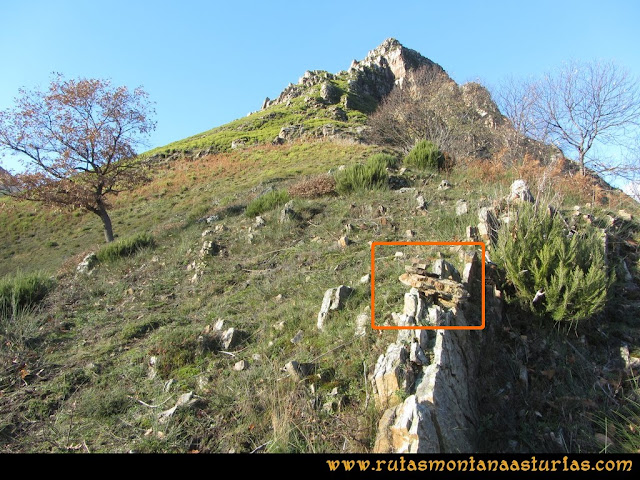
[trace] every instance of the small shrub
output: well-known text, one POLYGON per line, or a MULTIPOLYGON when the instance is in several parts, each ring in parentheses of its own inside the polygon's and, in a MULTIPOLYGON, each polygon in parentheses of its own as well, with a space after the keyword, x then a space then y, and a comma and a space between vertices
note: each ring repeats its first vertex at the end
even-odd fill
POLYGON ((290 197, 312 198, 330 194, 335 192, 336 182, 333 176, 326 174, 322 174, 301 181, 291 186, 288 190, 290 197))
POLYGON ((363 164, 355 164, 337 172, 335 176, 336 184, 336 191, 342 194, 346 194, 358 191, 362 191, 376 189, 385 189, 388 185, 388 176, 385 161, 371 157, 363 164))
POLYGON ((580 232, 569 232, 563 218, 558 214, 550 215, 545 208, 525 204, 518 210, 516 219, 500 229, 495 255, 500 266, 504 268, 507 280, 515 289, 515 299, 524 309, 541 316, 547 315, 557 322, 564 321, 574 323, 593 316, 604 308, 609 287, 613 280, 613 274, 609 274, 605 261, 602 240, 598 230, 588 225, 580 232))
POLYGON ((0 315, 7 316, 20 310, 28 309, 36 305, 43 299, 53 286, 54 283, 52 279, 44 274, 39 272, 27 274, 19 272, 11 276, 6 276, 0 279, 0 315))
POLYGON ((286 204, 290 200, 289 193, 285 190, 273 190, 257 198, 248 204, 245 212, 248 217, 254 217, 262 213, 286 204))
POLYGON ((385 168, 396 168, 399 163, 399 159, 391 154, 381 153, 371 155, 367 160, 367 163, 374 165, 380 164, 385 168))
POLYGON ((153 237, 149 234, 143 233, 133 237, 121 239, 106 245, 96 252, 96 256, 101 263, 106 263, 113 262, 121 258, 131 256, 143 248, 150 247, 154 245, 153 237))
POLYGON ((445 157, 438 147, 432 142, 424 140, 417 143, 411 151, 407 155, 404 160, 407 165, 411 165, 423 170, 440 170, 444 167, 445 157))

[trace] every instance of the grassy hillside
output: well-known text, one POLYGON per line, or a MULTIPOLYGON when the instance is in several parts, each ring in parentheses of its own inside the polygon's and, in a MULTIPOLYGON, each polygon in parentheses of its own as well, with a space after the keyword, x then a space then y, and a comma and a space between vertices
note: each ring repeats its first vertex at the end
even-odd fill
MULTIPOLYGON (((626 197, 587 185, 577 189, 575 179, 557 177, 537 193, 539 171, 533 166, 506 170, 489 162, 461 164, 442 173, 392 169, 396 182, 416 190, 379 189, 342 195, 292 196, 294 216, 281 224, 281 207, 263 212, 263 228, 244 212, 251 201, 271 189, 301 191, 293 186, 328 170, 363 161, 381 149, 362 145, 323 141, 258 147, 158 164, 152 182, 115 200, 112 216, 116 232, 122 240, 149 233, 154 242, 129 256, 106 255, 89 276, 74 273, 77 264, 87 252, 102 249, 99 218, 80 213, 63 213, 3 199, 0 214, 0 274, 40 271, 55 277, 55 284, 43 302, 3 320, 2 366, 0 372, 0 444, 5 452, 233 452, 367 452, 372 446, 379 417, 367 376, 396 333, 367 331, 364 336, 355 336, 355 317, 368 310, 370 286, 359 281, 370 269, 370 241, 406 240, 406 230, 412 230, 417 240, 463 240, 467 226, 477 224, 477 209, 507 195, 511 181, 524 175, 536 194, 553 198, 554 204, 568 212, 576 203, 597 219, 624 208, 637 214, 637 208, 626 197), (324 290, 343 284, 355 288, 344 309, 331 316, 324 332, 315 328, 324 290), (217 323, 240 332, 235 345, 223 347, 214 336, 217 323), (303 379, 291 375, 284 367, 292 360, 315 368, 303 379), (189 402, 170 416, 161 415, 186 394, 189 402), (469 213, 458 216, 454 210, 458 199, 468 200, 469 213), (425 216, 416 210, 418 192, 428 201, 425 216), (437 189, 445 177, 454 187, 448 190, 437 189), (345 233, 352 243, 343 248, 337 242, 345 233), (201 258, 205 242, 213 243, 201 258)), ((578 330, 579 337, 527 318, 512 308, 495 342, 505 361, 498 374, 488 364, 483 438, 485 451, 600 451, 597 434, 605 434, 600 420, 610 417, 628 389, 612 392, 610 385, 622 376, 608 364, 621 340, 638 356, 637 304, 622 289, 606 313, 578 330), (506 353, 525 347, 533 349, 530 373, 547 371, 544 395, 503 389, 517 384, 517 361, 506 353), (562 447, 548 435, 560 427, 566 444, 562 447)), ((381 275, 376 286, 376 312, 401 311, 403 290, 396 280, 404 265, 391 250, 378 258, 381 275)), ((636 222, 625 223, 625 249, 639 240, 636 222)), ((629 256, 632 273, 637 276, 637 258, 629 256)))
POLYGON ((324 78, 324 82, 307 87, 297 86, 301 92, 285 103, 275 104, 224 125, 155 149, 148 152, 149 156, 165 157, 178 153, 202 151, 209 153, 220 153, 232 150, 232 143, 236 141, 245 146, 252 146, 271 143, 279 134, 282 128, 294 126, 303 130, 305 137, 323 137, 322 126, 328 126, 338 132, 346 132, 355 137, 355 129, 365 124, 368 114, 375 109, 377 102, 366 94, 356 93, 348 89, 348 76, 346 72, 334 75, 323 72, 313 72, 318 76, 324 78), (321 93, 322 84, 328 84, 332 86, 335 99, 328 101, 322 98, 321 93))

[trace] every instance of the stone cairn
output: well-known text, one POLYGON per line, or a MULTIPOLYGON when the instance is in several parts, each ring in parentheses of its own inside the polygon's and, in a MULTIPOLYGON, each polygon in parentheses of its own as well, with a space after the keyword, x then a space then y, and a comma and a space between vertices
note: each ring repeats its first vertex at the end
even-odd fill
MULTIPOLYGON (((372 378, 377 406, 383 410, 374 447, 374 453, 437 453, 470 452, 476 450, 478 421, 475 388, 480 347, 481 332, 477 330, 428 329, 400 329, 396 339, 378 359, 372 378)), ((476 253, 470 256, 463 253, 467 261, 462 277, 451 264, 440 258, 436 260, 428 272, 426 264, 415 264, 405 267, 406 272, 398 279, 411 289, 405 294, 403 312, 390 315, 397 326, 472 326, 467 318, 474 309, 473 304, 480 305, 478 298, 481 286, 482 265, 476 253)), ((489 287, 486 296, 486 313, 494 318, 499 315, 501 303, 498 292, 489 287)))

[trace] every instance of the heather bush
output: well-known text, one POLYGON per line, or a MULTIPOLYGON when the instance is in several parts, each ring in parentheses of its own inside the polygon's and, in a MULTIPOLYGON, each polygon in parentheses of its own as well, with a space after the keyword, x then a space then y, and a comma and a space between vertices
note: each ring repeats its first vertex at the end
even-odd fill
POLYGON ((272 190, 267 193, 257 198, 248 204, 245 212, 248 217, 253 217, 261 214, 262 213, 283 205, 287 203, 290 199, 289 194, 286 190, 272 190))
POLYGON ((372 156, 363 164, 355 164, 337 172, 335 176, 336 184, 336 191, 342 194, 346 194, 358 191, 362 191, 376 189, 385 189, 388 185, 388 180, 387 165, 386 161, 381 159, 376 156, 372 156))
POLYGON ((416 167, 423 170, 431 170, 435 171, 444 168, 445 159, 444 155, 434 143, 429 141, 424 140, 417 143, 411 151, 407 155, 404 160, 405 164, 416 167))
POLYGON ((495 257, 499 265, 504 269, 508 283, 512 285, 515 293, 511 300, 516 302, 523 308, 537 315, 549 317, 558 322, 569 322, 573 324, 597 314, 604 308, 608 291, 613 279, 605 263, 604 250, 600 232, 589 224, 579 231, 570 231, 559 213, 549 214, 548 209, 526 203, 518 209, 514 220, 504 225, 499 232, 495 257))

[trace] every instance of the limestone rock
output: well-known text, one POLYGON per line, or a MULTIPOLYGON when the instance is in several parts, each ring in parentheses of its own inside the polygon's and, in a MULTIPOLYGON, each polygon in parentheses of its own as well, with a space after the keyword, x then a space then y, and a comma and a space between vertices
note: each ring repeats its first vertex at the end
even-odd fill
POLYGON ((443 259, 438 259, 434 262, 432 272, 438 275, 442 279, 450 279, 458 282, 462 281, 460 275, 456 268, 450 263, 443 259))
POLYGON ((404 295, 404 303, 403 314, 414 319, 417 324, 420 324, 424 319, 427 313, 427 299, 417 288, 412 288, 409 292, 404 295))
POLYGON ((356 319, 356 325, 355 336, 362 336, 366 335, 368 329, 371 325, 371 320, 370 313, 365 312, 358 315, 356 319))
POLYGON ((352 288, 341 284, 340 287, 328 289, 325 293, 320 311, 318 315, 317 326, 321 331, 324 327, 325 322, 331 310, 337 310, 342 308, 346 299, 353 292, 352 288))
POLYGON ((525 180, 519 179, 513 182, 510 188, 510 193, 507 199, 511 202, 533 202, 534 199, 525 180))
POLYGON ((81 263, 79 263, 76 269, 77 273, 90 275, 92 271, 99 262, 97 256, 93 251, 85 256, 81 263))
POLYGON ((236 149, 241 148, 245 146, 245 140, 243 139, 236 139, 232 141, 231 145, 231 149, 236 149))
POLYGON ((245 360, 240 360, 234 364, 233 370, 238 371, 246 370, 248 367, 248 362, 245 360))
POLYGON ((468 213, 468 205, 466 201, 462 200, 458 200, 456 203, 456 215, 459 216, 464 215, 468 213))
POLYGON ((411 344, 410 349, 410 361, 420 366, 427 365, 430 363, 419 343, 415 338, 411 344))
POLYGON ((338 245, 342 248, 346 248, 348 245, 352 243, 350 239, 346 236, 341 236, 338 241, 338 245))
POLYGON ((177 401, 175 405, 171 408, 160 413, 157 420, 161 423, 166 423, 169 419, 175 412, 178 408, 182 408, 190 406, 195 403, 195 399, 193 399, 193 392, 189 392, 180 396, 177 401))
POLYGON ((202 258, 213 255, 217 254, 220 250, 220 246, 213 241, 205 241, 202 246, 199 252, 199 257, 202 258))
POLYGON ((239 343, 241 335, 240 332, 233 328, 229 328, 229 329, 222 333, 220 337, 221 346, 223 350, 229 350, 234 347, 239 343))
POLYGON ((427 203, 424 197, 425 196, 420 195, 416 197, 416 200, 418 204, 416 208, 417 210, 421 211, 425 211, 427 208, 427 203))
POLYGON ((409 353, 406 347, 393 342, 387 349, 386 353, 381 355, 378 359, 374 370, 373 379, 376 392, 376 401, 377 405, 385 407, 397 405, 401 401, 397 394, 398 392, 405 391, 413 384, 413 372, 407 365, 407 361, 409 357, 409 353))
POLYGON ((279 223, 286 223, 292 220, 296 219, 297 215, 293 208, 293 201, 288 201, 284 206, 280 214, 279 223))
POLYGON ((466 230, 466 235, 468 240, 473 241, 478 241, 479 235, 478 228, 474 226, 468 226, 466 230))
POLYGON ((266 223, 263 217, 259 216, 256 216, 254 224, 254 228, 260 228, 264 227, 266 223))
POLYGON ((495 243, 497 239, 498 221, 495 212, 492 208, 483 207, 479 209, 478 214, 479 222, 477 228, 478 228, 478 232, 482 239, 491 243, 495 243))
POLYGON ((438 434, 430 414, 428 407, 417 402, 415 395, 411 395, 400 405, 394 408, 386 410, 378 426, 378 432, 374 447, 374 453, 441 453, 438 434))
POLYGON ((296 380, 301 380, 313 374, 317 369, 317 365, 313 363, 300 363, 296 361, 290 361, 284 366, 283 370, 296 380))
POLYGON ((452 186, 448 180, 444 179, 443 179, 439 185, 438 188, 438 190, 446 190, 452 188, 452 186))
POLYGON ((322 84, 320 90, 320 95, 323 100, 324 101, 331 104, 336 103, 340 100, 340 92, 331 82, 327 81, 322 84))

